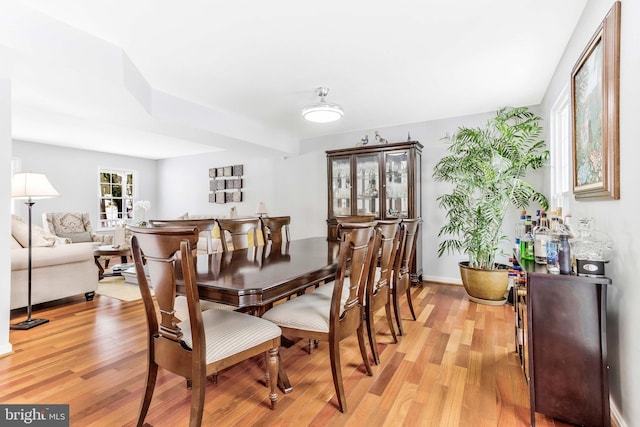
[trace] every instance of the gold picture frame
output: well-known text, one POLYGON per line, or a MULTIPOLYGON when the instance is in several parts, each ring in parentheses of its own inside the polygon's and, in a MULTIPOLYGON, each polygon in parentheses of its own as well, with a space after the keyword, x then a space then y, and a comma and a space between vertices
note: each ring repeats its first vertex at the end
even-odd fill
POLYGON ((577 200, 619 199, 619 110, 620 16, 621 6, 620 1, 616 1, 601 23, 577 61, 571 73, 571 94, 573 166, 574 195, 577 200))

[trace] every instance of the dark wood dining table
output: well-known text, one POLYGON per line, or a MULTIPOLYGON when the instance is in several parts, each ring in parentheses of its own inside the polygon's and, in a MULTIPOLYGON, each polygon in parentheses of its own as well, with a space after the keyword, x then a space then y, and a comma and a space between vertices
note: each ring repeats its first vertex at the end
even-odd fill
MULTIPOLYGON (((281 248, 272 247, 271 243, 246 249, 239 249, 224 253, 220 252, 208 255, 198 255, 196 263, 196 268, 199 298, 227 304, 246 309, 250 308, 260 315, 276 301, 301 291, 310 286, 323 281, 334 280, 339 242, 327 241, 326 237, 313 237, 283 243, 281 248)), ((184 294, 184 289, 179 282, 177 291, 184 294)))

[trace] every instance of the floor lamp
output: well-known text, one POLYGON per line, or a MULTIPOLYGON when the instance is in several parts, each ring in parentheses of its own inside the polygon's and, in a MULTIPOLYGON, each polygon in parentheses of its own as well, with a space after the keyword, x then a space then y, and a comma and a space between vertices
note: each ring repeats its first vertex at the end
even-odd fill
POLYGON ((18 173, 13 176, 12 185, 12 199, 24 199, 28 209, 28 294, 27 315, 27 319, 21 322, 9 325, 11 329, 26 330, 48 322, 48 319, 35 319, 31 317, 32 313, 31 294, 32 296, 32 207, 37 199, 42 199, 51 198, 59 196, 44 174, 34 173, 18 173))

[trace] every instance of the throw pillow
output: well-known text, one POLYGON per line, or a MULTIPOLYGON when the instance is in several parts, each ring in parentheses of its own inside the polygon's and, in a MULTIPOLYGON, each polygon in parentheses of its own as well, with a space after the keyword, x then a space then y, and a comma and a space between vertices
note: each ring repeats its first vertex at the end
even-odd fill
POLYGON ((90 231, 89 218, 88 214, 84 213, 70 212, 54 212, 50 214, 51 216, 51 223, 55 234, 59 235, 60 232, 70 233, 90 231))
POLYGON ((59 232, 56 234, 60 237, 70 239, 72 243, 88 242, 92 242, 92 237, 90 232, 88 231, 84 231, 86 232, 81 232, 67 233, 59 232))
MULTIPOLYGON (((12 215, 12 235, 18 242, 18 243, 24 247, 28 247, 28 240, 29 226, 23 219, 15 215, 12 215)), ((53 246, 56 242, 56 237, 48 233, 42 228, 36 225, 32 225, 32 247, 46 247, 53 246)))

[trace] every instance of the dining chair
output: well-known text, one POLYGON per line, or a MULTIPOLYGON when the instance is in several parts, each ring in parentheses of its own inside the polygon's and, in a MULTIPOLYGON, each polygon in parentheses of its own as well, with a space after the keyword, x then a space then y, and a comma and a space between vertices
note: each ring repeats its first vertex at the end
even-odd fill
POLYGON ((388 327, 393 339, 393 343, 397 343, 397 339, 391 315, 391 283, 393 268, 400 241, 400 219, 392 220, 377 220, 377 228, 381 237, 381 241, 378 262, 373 262, 370 270, 366 293, 365 294, 365 319, 369 341, 373 356, 375 365, 380 364, 380 360, 376 341, 375 318, 375 313, 384 307, 388 327))
MULTIPOLYGON (((375 335, 375 313, 384 307, 386 318, 394 343, 398 342, 391 314, 391 282, 393 269, 400 242, 401 218, 391 220, 376 220, 376 227, 380 235, 381 240, 380 247, 376 252, 378 256, 371 265, 364 298, 365 321, 369 342, 373 356, 374 363, 379 364, 380 362, 375 335)), ((313 293, 330 297, 333 291, 334 281, 316 288, 313 293)))
POLYGON ((227 252, 236 249, 245 249, 251 246, 258 246, 262 237, 262 230, 260 218, 254 218, 222 219, 217 219, 218 225, 220 230, 220 234, 223 252, 227 252))
POLYGON ((340 342, 356 333, 361 354, 367 374, 371 376, 372 372, 366 351, 364 333, 364 313, 363 308, 365 288, 376 242, 380 242, 375 229, 375 223, 362 223, 358 224, 345 224, 340 244, 335 282, 331 298, 319 294, 307 293, 277 305, 266 312, 262 318, 269 320, 280 326, 285 336, 300 337, 328 342, 333 382, 337 397, 339 410, 343 413, 347 411, 347 403, 343 386, 340 356, 340 342), (350 265, 350 277, 346 275, 350 265))
POLYGON ((261 217, 262 229, 265 242, 270 241, 272 242, 272 246, 281 247, 283 242, 290 242, 290 236, 289 227, 291 220, 291 216, 279 216, 277 217, 261 217))
POLYGON ((411 293, 411 282, 410 273, 413 260, 415 256, 419 227, 421 220, 419 217, 414 219, 403 219, 401 223, 402 227, 400 248, 397 252, 392 275, 391 288, 391 297, 399 335, 404 335, 400 309, 400 299, 402 295, 406 295, 408 304, 413 320, 417 320, 412 302, 411 293))
MULTIPOLYGON (((207 240, 207 254, 210 255, 214 252, 211 251, 212 246, 211 241, 211 231, 216 222, 212 217, 207 219, 187 219, 165 220, 157 220, 153 219, 149 220, 150 227, 185 227, 190 228, 194 226, 198 228, 200 238, 204 235, 207 240)), ((186 296, 182 295, 177 295, 174 303, 175 317, 181 320, 187 318, 188 309, 186 296)), ((206 300, 200 300, 200 305, 201 311, 212 309, 237 310, 234 306, 206 300)))
POLYGON ((265 377, 270 386, 269 398, 273 409, 277 400, 276 388, 279 364, 278 348, 280 344, 281 330, 277 325, 257 317, 232 311, 218 310, 201 311, 196 280, 194 254, 199 235, 197 228, 176 228, 172 227, 152 228, 130 227, 132 234, 131 243, 138 282, 144 305, 148 329, 147 340, 148 349, 147 371, 144 391, 136 425, 142 426, 149 409, 157 378, 159 367, 186 378, 192 389, 189 425, 193 427, 202 425, 206 378, 222 369, 257 355, 266 354, 268 372, 265 377), (181 271, 185 289, 188 308, 188 318, 179 320, 175 316, 174 306, 177 286, 177 270, 181 271), (156 308, 144 267, 143 253, 155 294, 156 308))
POLYGON ((191 227, 195 226, 198 227, 200 234, 206 244, 206 248, 207 254, 212 254, 216 251, 213 239, 213 231, 217 223, 215 219, 211 217, 207 218, 185 218, 165 220, 153 219, 149 219, 149 224, 153 227, 191 227))

